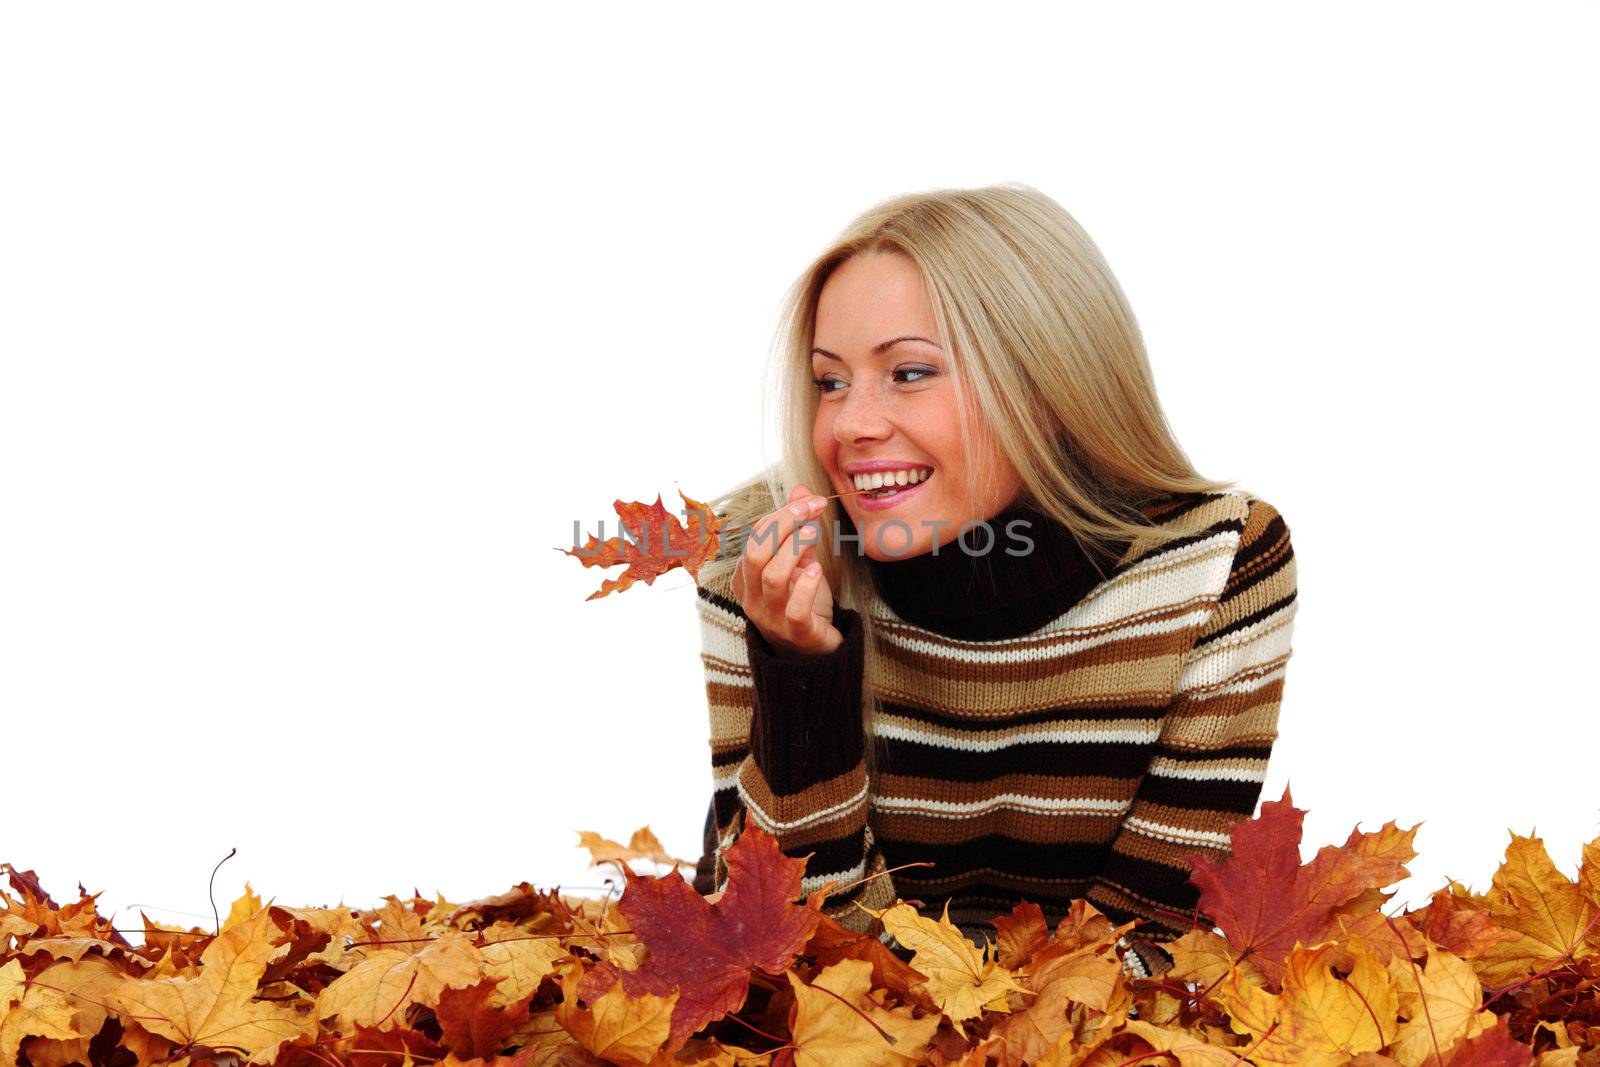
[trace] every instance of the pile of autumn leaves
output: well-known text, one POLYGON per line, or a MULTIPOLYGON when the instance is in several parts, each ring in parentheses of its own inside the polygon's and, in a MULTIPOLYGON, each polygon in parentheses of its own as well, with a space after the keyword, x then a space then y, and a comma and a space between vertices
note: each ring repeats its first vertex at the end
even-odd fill
POLYGON ((980 952, 953 927, 901 904, 875 914, 913 956, 908 966, 874 937, 854 933, 820 912, 821 891, 798 902, 803 861, 783 857, 769 835, 750 827, 726 854, 730 878, 721 897, 702 898, 675 872, 656 879, 626 871, 626 892, 613 906, 520 885, 502 895, 460 905, 414 898, 367 911, 264 906, 248 888, 218 932, 164 928, 144 918, 144 945, 135 947, 96 913, 92 895, 58 907, 29 872, 9 871, 12 895, 0 892, 0 1063, 47 1067, 240 1062, 318 1067, 418 1064, 879 1065, 1337 1064, 1600 1064, 1600 838, 1586 846, 1576 883, 1555 868, 1538 838, 1514 835, 1490 889, 1481 896, 1452 881, 1419 910, 1385 916, 1383 888, 1406 876, 1415 831, 1388 824, 1299 862, 1302 816, 1288 795, 1234 827, 1231 860, 1193 862, 1202 911, 1221 929, 1195 928, 1168 945, 1176 966, 1154 979, 1128 980, 1119 961, 1118 939, 1129 932, 1081 900, 1053 930, 1030 903, 994 920, 995 941, 980 952))

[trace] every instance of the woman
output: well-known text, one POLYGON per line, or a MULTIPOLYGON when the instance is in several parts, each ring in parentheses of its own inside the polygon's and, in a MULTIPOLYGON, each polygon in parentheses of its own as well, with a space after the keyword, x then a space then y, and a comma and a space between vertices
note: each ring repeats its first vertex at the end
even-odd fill
POLYGON ((774 834, 786 855, 809 856, 804 891, 839 882, 824 910, 854 930, 880 929, 865 911, 905 899, 933 918, 945 913, 976 943, 1021 899, 1039 904, 1052 926, 1080 896, 1118 922, 1143 920, 1124 944, 1124 966, 1135 975, 1162 973, 1173 961, 1159 946, 1198 920, 1186 855, 1227 856, 1230 825, 1254 813, 1274 738, 1296 604, 1296 567, 1286 525, 1271 504, 1193 470, 1164 422, 1134 315, 1097 248, 1067 212, 1037 190, 1014 185, 900 196, 866 212, 802 274, 785 304, 784 458, 761 475, 711 503, 728 527, 748 535, 701 573, 698 606, 710 709, 714 791, 696 887, 708 894, 726 882, 721 854, 751 822, 774 834))

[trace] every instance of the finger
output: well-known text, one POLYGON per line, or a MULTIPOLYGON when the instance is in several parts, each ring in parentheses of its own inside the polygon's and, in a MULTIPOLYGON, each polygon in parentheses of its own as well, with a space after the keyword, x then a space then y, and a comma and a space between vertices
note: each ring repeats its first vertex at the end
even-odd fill
POLYGON ((763 567, 760 579, 763 597, 774 614, 782 613, 794 586, 794 579, 803 563, 801 541, 814 539, 816 535, 815 525, 809 520, 798 520, 789 529, 789 534, 777 548, 776 555, 763 567))
MULTIPOLYGON (((744 543, 743 552, 748 562, 745 578, 760 574, 771 560, 777 556, 796 527, 816 516, 826 504, 808 508, 802 499, 776 510, 759 520, 744 543)), ((788 552, 795 553, 792 547, 788 552)))
MULTIPOLYGON (((820 559, 819 553, 825 539, 825 533, 819 516, 826 508, 826 501, 819 507, 811 508, 799 521, 790 535, 794 540, 792 550, 797 551, 796 572, 810 559, 820 559)), ((806 501, 815 496, 825 496, 825 494, 814 494, 802 483, 796 486, 790 497, 790 504, 806 501)))
POLYGON ((821 552, 827 538, 827 533, 820 518, 813 516, 796 524, 786 545, 780 547, 780 553, 794 555, 794 564, 791 574, 798 575, 808 562, 815 561, 821 564, 821 552))
POLYGON ((797 643, 811 636, 818 620, 813 608, 821 577, 820 564, 816 564, 817 569, 814 573, 808 568, 797 578, 785 609, 784 615, 792 640, 797 643))
POLYGON ((819 575, 812 606, 812 612, 825 622, 831 622, 833 614, 833 596, 826 567, 818 560, 818 565, 823 568, 819 575))

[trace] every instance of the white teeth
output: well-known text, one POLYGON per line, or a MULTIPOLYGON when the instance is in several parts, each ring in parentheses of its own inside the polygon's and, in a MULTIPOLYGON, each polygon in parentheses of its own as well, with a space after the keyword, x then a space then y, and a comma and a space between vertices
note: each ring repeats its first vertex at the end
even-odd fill
POLYGON ((902 469, 890 472, 875 472, 868 474, 859 474, 852 477, 857 490, 869 490, 892 486, 916 484, 926 479, 932 473, 931 469, 902 469))

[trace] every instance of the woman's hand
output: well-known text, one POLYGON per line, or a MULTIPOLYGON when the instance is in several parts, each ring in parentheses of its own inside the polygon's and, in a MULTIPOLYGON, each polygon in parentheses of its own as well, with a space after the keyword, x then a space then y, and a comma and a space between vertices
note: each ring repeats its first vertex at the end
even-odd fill
POLYGON ((742 556, 730 582, 733 592, 750 623, 755 625, 770 645, 782 652, 816 654, 832 652, 842 644, 843 636, 833 623, 833 597, 816 555, 820 539, 799 549, 792 534, 819 515, 827 503, 802 484, 791 490, 788 503, 758 520, 745 540, 742 556), (807 500, 821 503, 806 508, 807 500))

